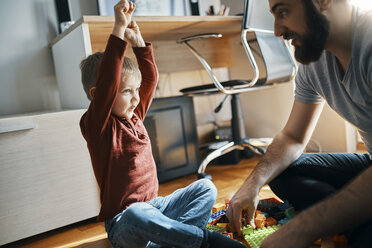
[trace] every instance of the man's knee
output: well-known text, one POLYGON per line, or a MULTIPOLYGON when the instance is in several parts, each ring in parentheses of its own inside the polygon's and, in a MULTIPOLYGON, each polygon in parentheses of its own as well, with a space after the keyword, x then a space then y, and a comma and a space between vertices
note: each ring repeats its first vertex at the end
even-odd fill
POLYGON ((281 191, 285 188, 285 183, 289 181, 286 180, 288 179, 286 175, 282 173, 272 180, 269 184, 270 189, 275 193, 281 191))

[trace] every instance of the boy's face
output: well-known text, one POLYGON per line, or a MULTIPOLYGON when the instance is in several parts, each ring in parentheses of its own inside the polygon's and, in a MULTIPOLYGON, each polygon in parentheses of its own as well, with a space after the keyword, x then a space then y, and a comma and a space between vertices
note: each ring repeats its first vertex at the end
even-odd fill
POLYGON ((129 120, 133 117, 134 111, 140 101, 139 95, 139 91, 141 82, 138 78, 129 73, 123 79, 121 83, 112 109, 112 113, 119 117, 125 118, 125 119, 129 120))

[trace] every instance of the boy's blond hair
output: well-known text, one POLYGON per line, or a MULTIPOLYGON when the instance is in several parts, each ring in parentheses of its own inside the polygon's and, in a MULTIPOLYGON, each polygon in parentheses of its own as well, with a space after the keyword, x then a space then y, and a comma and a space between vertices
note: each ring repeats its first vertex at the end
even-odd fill
MULTIPOLYGON (((81 78, 84 90, 89 100, 91 100, 90 93, 90 89, 96 85, 97 78, 98 74, 98 68, 102 57, 104 52, 96 52, 81 61, 80 66, 81 74, 81 78)), ((131 59, 127 57, 124 57, 123 67, 122 72, 122 79, 130 75, 137 77, 141 81, 141 74, 139 70, 138 65, 131 59)))

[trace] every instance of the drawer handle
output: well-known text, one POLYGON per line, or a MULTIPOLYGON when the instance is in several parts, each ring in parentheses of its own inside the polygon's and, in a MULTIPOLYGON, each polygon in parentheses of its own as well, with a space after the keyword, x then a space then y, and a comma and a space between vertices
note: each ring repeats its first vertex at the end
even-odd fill
POLYGON ((2 133, 6 133, 19 131, 23 131, 33 129, 37 127, 36 124, 32 123, 17 123, 1 124, 0 122, 0 134, 2 133))

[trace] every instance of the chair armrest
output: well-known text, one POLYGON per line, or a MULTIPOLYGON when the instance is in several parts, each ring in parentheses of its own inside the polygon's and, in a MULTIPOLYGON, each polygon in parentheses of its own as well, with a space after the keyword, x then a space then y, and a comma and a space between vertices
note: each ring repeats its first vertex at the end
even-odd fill
POLYGON ((203 33, 205 34, 200 34, 189 36, 182 38, 177 41, 178 44, 182 44, 182 43, 191 41, 191 40, 207 38, 218 38, 222 37, 222 34, 218 33, 203 33))
MULTIPOLYGON (((254 76, 253 79, 245 84, 234 87, 232 89, 228 89, 222 85, 220 81, 216 77, 207 61, 195 50, 195 48, 190 45, 189 42, 197 39, 210 38, 218 38, 222 37, 222 34, 216 33, 206 33, 202 34, 199 34, 182 38, 177 41, 178 44, 184 44, 199 61, 203 66, 212 80, 217 89, 221 92, 228 95, 240 93, 251 90, 249 88, 253 87, 257 83, 259 73, 257 65, 252 53, 251 52, 249 46, 244 46, 248 55, 250 62, 254 72, 254 76)), ((244 40, 243 43, 244 45, 244 40)))

